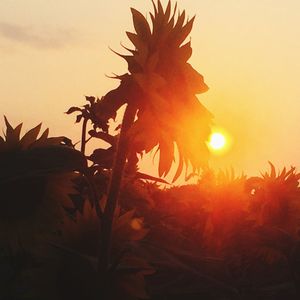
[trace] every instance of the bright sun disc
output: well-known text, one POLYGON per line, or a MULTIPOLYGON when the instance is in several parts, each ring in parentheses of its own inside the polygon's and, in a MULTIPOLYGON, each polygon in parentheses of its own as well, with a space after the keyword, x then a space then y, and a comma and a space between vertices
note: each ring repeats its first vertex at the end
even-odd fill
POLYGON ((219 133, 216 132, 211 135, 209 143, 210 147, 214 150, 220 150, 225 147, 226 141, 225 136, 223 134, 219 133))

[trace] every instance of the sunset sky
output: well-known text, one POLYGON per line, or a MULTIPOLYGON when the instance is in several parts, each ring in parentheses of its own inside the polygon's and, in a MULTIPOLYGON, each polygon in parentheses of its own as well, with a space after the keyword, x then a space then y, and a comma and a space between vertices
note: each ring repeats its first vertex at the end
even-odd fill
MULTIPOLYGON (((211 164, 215 167, 234 167, 239 173, 243 170, 252 176, 268 168, 267 161, 271 161, 278 167, 293 165, 300 169, 300 0, 179 0, 178 5, 181 10, 185 9, 189 16, 196 14, 196 20, 191 35, 193 54, 190 62, 204 77, 211 90, 199 96, 199 100, 214 114, 216 126, 224 129, 232 138, 232 146, 224 155, 212 156, 211 164)), ((75 142, 79 140, 79 127, 73 125, 75 118, 63 114, 69 107, 84 104, 84 95, 101 96, 117 85, 117 81, 104 77, 113 73, 121 74, 126 72, 126 63, 110 51, 108 47, 122 52, 120 42, 130 47, 130 42, 126 39, 125 31, 133 29, 129 7, 134 7, 144 13, 152 10, 151 0, 25 0, 0 0, 0 113, 6 115, 15 126, 22 121, 27 129, 41 122, 49 128, 52 135, 68 135, 75 142)), ((3 119, 0 124, 3 128, 3 119)))

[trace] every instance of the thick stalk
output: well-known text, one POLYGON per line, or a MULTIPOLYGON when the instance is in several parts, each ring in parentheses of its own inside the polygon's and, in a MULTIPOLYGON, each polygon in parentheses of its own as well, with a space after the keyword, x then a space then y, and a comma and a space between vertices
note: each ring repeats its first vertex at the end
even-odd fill
POLYGON ((126 134, 134 121, 135 115, 137 110, 134 106, 128 105, 125 111, 124 115, 119 139, 114 163, 112 171, 112 175, 109 187, 107 201, 102 218, 101 227, 101 232, 99 250, 98 265, 98 269, 100 273, 104 276, 108 270, 110 262, 111 241, 112 237, 112 229, 114 214, 116 207, 121 185, 122 178, 127 156, 128 150, 128 143, 126 134))

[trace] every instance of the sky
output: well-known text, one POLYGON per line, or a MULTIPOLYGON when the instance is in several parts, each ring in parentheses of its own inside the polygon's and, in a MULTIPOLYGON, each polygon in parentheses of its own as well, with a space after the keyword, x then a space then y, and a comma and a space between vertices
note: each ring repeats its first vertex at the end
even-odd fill
MULTIPOLYGON (((210 88, 208 92, 199 96, 199 100, 214 114, 215 126, 222 128, 230 135, 232 142, 231 148, 223 155, 211 156, 211 165, 215 168, 234 168, 238 173, 243 171, 253 176, 268 169, 268 161, 273 162, 277 168, 293 165, 300 169, 300 54, 300 0, 177 0, 180 10, 185 9, 189 16, 197 15, 191 35, 193 54, 190 62, 204 77, 206 82, 210 88)), ((151 0, 51 0, 0 0, 0 113, 7 116, 13 125, 23 122, 27 129, 41 122, 45 128, 49 127, 51 135, 68 135, 75 143, 80 138, 80 127, 74 124, 74 117, 63 114, 69 107, 84 104, 84 95, 94 95, 100 97, 118 84, 115 80, 109 79, 106 75, 126 73, 126 63, 109 50, 109 46, 118 51, 122 51, 120 43, 131 46, 124 32, 133 29, 129 7, 133 7, 145 14, 152 10, 151 0)), ((142 165, 142 169, 155 175, 155 168, 146 160, 142 165)), ((0 120, 1 129, 4 121, 0 120)), ((167 1, 162 1, 165 7, 167 1)))

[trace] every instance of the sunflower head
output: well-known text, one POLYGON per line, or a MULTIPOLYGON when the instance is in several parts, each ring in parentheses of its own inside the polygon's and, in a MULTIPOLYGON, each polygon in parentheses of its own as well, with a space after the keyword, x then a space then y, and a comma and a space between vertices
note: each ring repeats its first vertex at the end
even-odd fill
POLYGON ((299 185, 300 173, 297 173, 295 167, 291 167, 288 171, 285 167, 282 171, 277 173, 273 164, 269 162, 271 168, 270 172, 266 172, 260 177, 253 177, 248 179, 248 189, 251 193, 252 199, 252 207, 253 215, 259 226, 260 225, 269 225, 281 228, 293 235, 298 236, 298 231, 300 227, 299 215, 300 211, 300 189, 299 185))
POLYGON ((178 12, 178 17, 176 17, 177 9, 176 4, 172 12, 170 0, 165 10, 163 8, 159 0, 156 7, 153 1, 154 13, 150 13, 151 23, 150 25, 146 19, 140 12, 135 9, 131 8, 135 33, 125 32, 135 48, 132 50, 128 49, 132 55, 123 56, 127 62, 129 71, 141 88, 148 93, 150 87, 143 84, 143 76, 151 76, 152 85, 162 85, 167 82, 175 88, 179 86, 184 86, 184 88, 195 93, 201 93, 207 91, 208 87, 204 82, 203 77, 187 63, 192 54, 191 41, 184 43, 192 28, 195 17, 186 20, 186 14, 184 9, 182 13, 178 12))
POLYGON ((137 97, 132 97, 139 109, 136 121, 130 130, 131 147, 137 152, 148 152, 157 145, 160 151, 159 168, 159 175, 164 177, 168 174, 175 159, 176 147, 179 154, 178 168, 173 178, 174 182, 181 173, 184 165, 192 165, 195 171, 199 168, 205 166, 208 158, 208 153, 206 142, 210 133, 210 125, 212 116, 198 100, 195 95, 207 91, 208 88, 202 77, 188 62, 192 54, 191 41, 184 43, 193 26, 194 18, 186 20, 185 10, 176 17, 177 5, 172 12, 170 0, 165 10, 164 10, 159 0, 156 6, 153 2, 154 12, 150 14, 152 24, 149 24, 144 16, 136 10, 132 9, 133 22, 136 33, 126 32, 135 49, 130 51, 131 55, 123 56, 127 62, 130 75, 131 86, 135 86, 139 92, 137 97))
POLYGON ((6 238, 13 240, 28 234, 33 236, 33 230, 44 231, 46 228, 59 223, 59 219, 63 212, 63 206, 69 204, 68 194, 74 193, 72 180, 79 174, 73 171, 80 171, 85 168, 86 162, 81 153, 66 145, 64 137, 48 137, 48 128, 38 138, 41 127, 41 124, 33 128, 21 137, 21 132, 22 124, 13 128, 5 117, 6 129, 4 137, 0 137, 0 223, 1 227, 0 234, 0 242, 5 242, 6 238))
POLYGON ((154 12, 150 14, 150 24, 143 15, 135 9, 131 8, 135 32, 125 32, 135 49, 124 48, 129 51, 128 55, 117 54, 124 58, 128 64, 128 73, 114 77, 120 80, 120 86, 110 91, 99 101, 95 107, 97 117, 105 123, 109 118, 113 118, 116 112, 122 105, 127 104, 137 110, 137 114, 135 120, 127 133, 127 139, 129 147, 129 157, 158 148, 160 154, 158 171, 160 177, 167 176, 177 156, 177 169, 172 181, 175 181, 181 174, 184 166, 192 165, 194 173, 207 165, 209 153, 206 143, 211 131, 212 115, 197 99, 196 94, 202 93, 208 90, 203 78, 188 62, 192 54, 191 41, 185 42, 193 26, 194 18, 187 19, 185 11, 177 13, 177 4, 172 10, 170 0, 164 10, 160 0, 155 5, 153 1, 154 12))

